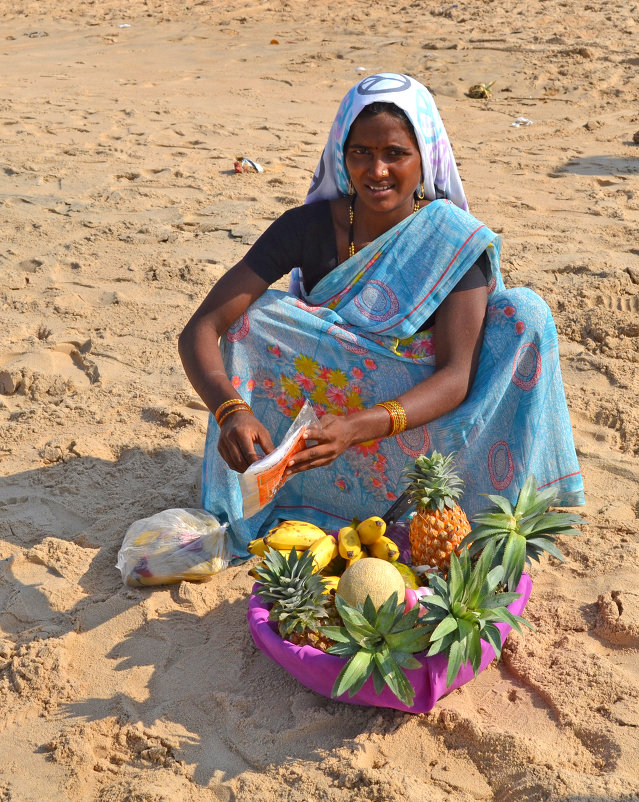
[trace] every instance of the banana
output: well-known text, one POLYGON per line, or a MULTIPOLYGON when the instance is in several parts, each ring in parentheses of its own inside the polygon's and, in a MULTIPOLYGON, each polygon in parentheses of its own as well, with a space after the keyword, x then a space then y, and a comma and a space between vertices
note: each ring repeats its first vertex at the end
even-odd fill
POLYGON ((252 554, 257 556, 264 557, 265 554, 268 547, 263 538, 257 538, 257 539, 250 541, 246 549, 252 554))
POLYGON ((386 528, 386 524, 380 516, 371 516, 357 525, 357 530, 361 543, 365 545, 369 545, 375 542, 381 537, 385 535, 386 528))
POLYGON ((328 593, 332 590, 336 589, 340 579, 340 577, 331 575, 329 576, 321 576, 325 586, 324 593, 328 593))
POLYGON ((393 562, 399 559, 399 548, 391 539, 385 536, 379 537, 379 539, 368 545, 368 550, 371 556, 377 558, 393 562))
POLYGON ((310 545, 308 549, 313 555, 313 572, 319 572, 332 560, 339 554, 337 544, 333 535, 323 535, 310 545))
POLYGON ((347 526, 340 529, 338 533, 338 547, 340 555, 346 559, 353 559, 361 550, 361 542, 356 529, 351 526, 347 526))
POLYGON ((303 551, 309 547, 319 538, 325 536, 325 532, 323 530, 311 523, 302 521, 283 521, 268 532, 264 539, 266 545, 279 550, 296 548, 298 552, 303 551))

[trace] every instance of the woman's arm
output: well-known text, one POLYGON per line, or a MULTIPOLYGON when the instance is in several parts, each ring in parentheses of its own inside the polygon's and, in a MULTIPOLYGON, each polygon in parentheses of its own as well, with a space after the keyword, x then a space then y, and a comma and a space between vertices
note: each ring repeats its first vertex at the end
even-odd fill
MULTIPOLYGON (((225 400, 239 397, 226 374, 218 342, 220 336, 265 292, 269 284, 255 273, 244 261, 240 261, 218 281, 189 321, 179 337, 178 349, 187 376, 196 391, 210 410, 214 412, 225 400)), ((226 418, 222 423, 218 448, 222 456, 232 469, 241 472, 262 456, 255 450, 258 444, 264 453, 274 450, 269 431, 249 412, 236 412, 226 418)))
MULTIPOLYGON (((487 303, 487 287, 471 289, 450 293, 437 310, 435 337, 435 371, 430 377, 395 398, 391 387, 386 400, 396 398, 406 410, 407 428, 415 428, 438 418, 457 407, 467 396, 471 389, 479 360, 487 303)), ((391 429, 389 416, 385 409, 376 406, 345 416, 324 415, 320 426, 308 430, 308 439, 315 440, 317 444, 299 453, 290 461, 289 470, 293 473, 330 464, 349 447, 365 441, 385 437, 391 429)))

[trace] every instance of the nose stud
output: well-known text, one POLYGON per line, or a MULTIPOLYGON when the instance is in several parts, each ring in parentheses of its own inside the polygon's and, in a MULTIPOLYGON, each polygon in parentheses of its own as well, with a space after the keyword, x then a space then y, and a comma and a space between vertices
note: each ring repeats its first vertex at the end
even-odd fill
POLYGON ((387 177, 389 174, 389 170, 385 168, 381 172, 382 177, 387 177))

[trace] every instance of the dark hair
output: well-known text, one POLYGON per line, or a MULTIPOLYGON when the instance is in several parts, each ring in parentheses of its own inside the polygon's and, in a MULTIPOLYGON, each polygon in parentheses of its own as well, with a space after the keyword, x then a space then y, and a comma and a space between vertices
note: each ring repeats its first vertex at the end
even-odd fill
MULTIPOLYGON (((414 128, 411 121, 403 109, 393 103, 381 101, 376 101, 365 106, 360 112, 356 119, 363 117, 373 117, 384 113, 392 115, 403 123, 415 145, 418 146, 418 143, 414 128)), ((346 139, 344 149, 346 150, 350 136, 350 131, 346 139)))

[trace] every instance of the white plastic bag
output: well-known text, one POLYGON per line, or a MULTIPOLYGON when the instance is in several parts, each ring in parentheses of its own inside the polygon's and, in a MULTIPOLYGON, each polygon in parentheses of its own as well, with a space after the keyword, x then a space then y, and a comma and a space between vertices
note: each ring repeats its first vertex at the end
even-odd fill
POLYGON ((203 510, 178 508, 165 510, 150 517, 134 522, 127 531, 118 555, 117 566, 125 583, 132 586, 169 584, 184 580, 202 581, 227 567, 230 560, 230 548, 227 544, 226 531, 227 525, 219 522, 215 516, 203 510))
POLYGON ((308 427, 320 423, 310 403, 307 399, 295 419, 287 431, 281 444, 269 454, 252 464, 239 478, 240 486, 243 502, 243 518, 249 518, 254 515, 268 503, 287 480, 284 476, 285 471, 292 456, 312 443, 305 441, 304 436, 308 427))

